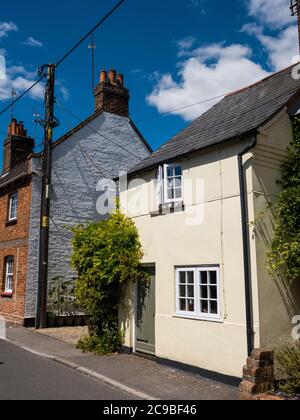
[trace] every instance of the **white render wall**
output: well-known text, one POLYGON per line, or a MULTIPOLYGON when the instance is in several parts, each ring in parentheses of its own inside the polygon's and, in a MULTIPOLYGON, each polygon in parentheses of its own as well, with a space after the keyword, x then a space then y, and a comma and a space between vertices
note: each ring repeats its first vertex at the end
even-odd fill
MULTIPOLYGON (((185 211, 163 216, 151 217, 150 213, 156 206, 152 203, 142 211, 132 214, 126 209, 125 198, 141 193, 152 181, 156 176, 157 171, 147 173, 144 177, 146 184, 139 187, 129 187, 128 193, 121 194, 122 204, 128 215, 132 216, 138 228, 145 254, 143 263, 156 263, 156 314, 155 318, 156 342, 156 356, 240 378, 247 354, 245 291, 239 177, 237 155, 252 139, 243 143, 235 142, 221 148, 215 147, 178 161, 182 165, 184 181, 192 180, 197 190, 197 180, 204 180, 204 197, 189 197, 184 184, 184 195, 185 211), (176 266, 197 266, 199 265, 219 265, 221 277, 221 319, 219 322, 181 318, 176 315, 175 270, 176 266), (189 220, 194 211, 204 209, 204 220, 200 219, 200 224, 190 225, 189 220)), ((251 164, 252 155, 250 152, 245 158, 248 194, 249 218, 253 217, 252 171, 251 164)), ((255 278, 252 285, 253 289, 254 328, 256 333, 256 347, 260 346, 259 320, 257 296, 257 285, 255 278)), ((134 347, 134 321, 126 333, 126 346, 134 347)), ((251 243, 256 241, 252 238, 251 243)))
MULTIPOLYGON (((118 176, 120 171, 126 171, 132 168, 141 160, 151 154, 130 123, 128 119, 114 114, 102 113, 92 121, 53 149, 53 166, 52 177, 50 235, 49 254, 49 281, 58 276, 68 279, 77 277, 70 265, 70 259, 72 251, 71 244, 72 235, 70 227, 80 224, 100 220, 101 216, 96 212, 96 202, 102 193, 96 191, 97 183, 103 178, 114 178, 118 176)), ((38 275, 38 242, 37 238, 39 226, 39 210, 40 200, 36 181, 33 185, 31 236, 32 243, 30 247, 29 256, 30 266, 28 274, 26 305, 26 317, 33 317, 35 313, 36 290, 38 275)))

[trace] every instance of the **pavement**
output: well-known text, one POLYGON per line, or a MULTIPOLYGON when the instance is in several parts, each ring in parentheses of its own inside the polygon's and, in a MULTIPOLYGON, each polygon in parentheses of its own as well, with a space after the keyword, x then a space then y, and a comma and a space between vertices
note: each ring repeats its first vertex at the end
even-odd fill
POLYGON ((85 400, 98 401, 105 400, 115 401, 119 400, 123 401, 132 399, 131 395, 92 377, 89 377, 65 366, 55 363, 55 361, 42 357, 37 356, 16 346, 4 341, 0 341, 0 400, 4 401, 29 400, 46 400, 50 401, 59 400, 85 400))
MULTIPOLYGON (((119 399, 146 400, 163 400, 167 401, 174 400, 185 401, 198 400, 238 400, 238 387, 207 379, 199 375, 162 365, 155 361, 134 355, 120 354, 99 357, 91 354, 84 354, 72 345, 48 336, 38 333, 33 330, 18 327, 7 329, 7 343, 0 341, 0 350, 9 344, 20 348, 15 351, 27 353, 27 357, 37 357, 39 365, 46 362, 52 366, 57 371, 61 370, 65 374, 84 377, 81 381, 93 379, 92 389, 95 381, 103 386, 104 396, 108 396, 112 389, 117 392, 115 396, 119 395, 119 399)), ((1 396, 1 379, 0 384, 0 400, 1 396)), ((18 366, 13 368, 18 372, 18 366)), ((91 390, 91 396, 96 395, 91 390)), ((0 373, 3 368, 0 364, 0 373)), ((19 369, 21 375, 23 370, 19 369)), ((115 399, 111 397, 106 399, 115 399)))

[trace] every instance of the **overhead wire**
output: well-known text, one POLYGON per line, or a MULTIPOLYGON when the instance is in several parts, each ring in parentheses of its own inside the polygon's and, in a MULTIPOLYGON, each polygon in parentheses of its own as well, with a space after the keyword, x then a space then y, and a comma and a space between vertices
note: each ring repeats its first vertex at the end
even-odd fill
MULTIPOLYGON (((84 36, 69 50, 56 62, 56 68, 60 66, 60 64, 68 58, 77 48, 107 20, 126 0, 120 0, 98 23, 84 36)), ((44 73, 39 79, 35 81, 32 85, 16 98, 8 105, 4 109, 0 111, 0 117, 7 111, 11 108, 17 103, 33 89, 47 77, 44 73)))

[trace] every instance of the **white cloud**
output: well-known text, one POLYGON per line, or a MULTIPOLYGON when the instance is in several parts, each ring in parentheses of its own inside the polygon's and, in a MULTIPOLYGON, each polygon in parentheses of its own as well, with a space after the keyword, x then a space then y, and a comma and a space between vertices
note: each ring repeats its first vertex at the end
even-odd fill
POLYGON ((247 32, 250 35, 254 35, 258 40, 261 44, 267 53, 270 66, 275 70, 280 70, 289 65, 292 64, 292 58, 298 55, 299 51, 298 48, 298 29, 296 25, 289 26, 281 31, 279 31, 278 35, 273 36, 265 34, 263 28, 254 24, 248 24, 243 27, 243 31, 247 32))
POLYGON ((275 28, 281 28, 287 25, 290 25, 293 20, 289 8, 290 4, 290 0, 248 0, 249 15, 254 18, 258 20, 261 24, 269 26, 275 28))
MULTIPOLYGON (((239 44, 234 44, 229 46, 225 46, 221 44, 213 44, 208 46, 199 48, 189 53, 190 57, 180 63, 180 70, 178 76, 179 81, 175 81, 171 74, 165 74, 161 76, 153 91, 147 98, 147 102, 151 105, 156 107, 160 113, 168 112, 178 108, 182 108, 206 99, 222 95, 233 90, 239 89, 260 79, 268 75, 268 74, 262 67, 251 60, 251 49, 239 44)), ((207 102, 188 108, 179 110, 173 113, 181 116, 188 121, 196 118, 218 101, 217 100, 207 102)))
POLYGON ((257 21, 246 24, 242 29, 250 35, 254 35, 268 54, 269 63, 273 70, 279 70, 291 64, 293 57, 298 54, 298 28, 296 23, 296 19, 290 16, 289 4, 289 0, 249 0, 248 4, 250 16, 257 21))
MULTIPOLYGON (((0 80, 0 101, 4 101, 11 98, 12 86, 17 93, 20 94, 26 90, 35 83, 37 77, 36 72, 31 71, 27 69, 21 65, 11 65, 6 67, 6 80, 0 80)), ((28 95, 33 99, 38 100, 42 100, 44 97, 44 88, 43 83, 40 83, 31 90, 28 95)))
POLYGON ((194 37, 186 37, 182 39, 177 41, 177 44, 176 42, 179 51, 178 54, 179 57, 184 56, 186 52, 192 48, 195 44, 196 42, 196 38, 194 37))
POLYGON ((18 31, 18 28, 16 24, 12 22, 0 22, 0 39, 8 36, 9 32, 14 32, 18 31))
MULTIPOLYGON (((155 83, 152 93, 147 96, 147 103, 157 108, 160 113, 170 112, 178 108, 189 107, 173 112, 188 121, 196 118, 213 105, 216 101, 207 102, 194 106, 188 107, 193 104, 246 86, 270 74, 260 65, 255 62, 250 48, 238 43, 230 45, 223 43, 218 43, 192 49, 196 42, 195 38, 188 37, 178 41, 179 70, 175 77, 170 73, 160 75, 153 79, 155 83)), ((259 47, 267 53, 268 64, 272 70, 277 71, 291 64, 293 57, 298 54, 297 26, 294 19, 290 16, 289 5, 289 0, 246 0, 250 20, 241 30, 258 39, 259 47)))
MULTIPOLYGON (((4 101, 11 98, 12 86, 17 93, 20 94, 26 90, 34 84, 35 80, 26 79, 24 76, 18 76, 12 79, 8 78, 5 80, 0 80, 0 101, 4 101)), ((39 84, 32 89, 28 95, 33 99, 38 100, 42 100, 44 96, 44 88, 43 84, 39 84)))
POLYGON ((0 54, 0 80, 2 80, 6 79, 6 61, 4 56, 0 54))
POLYGON ((32 37, 28 37, 26 41, 22 44, 32 47, 42 47, 44 46, 42 42, 32 37))

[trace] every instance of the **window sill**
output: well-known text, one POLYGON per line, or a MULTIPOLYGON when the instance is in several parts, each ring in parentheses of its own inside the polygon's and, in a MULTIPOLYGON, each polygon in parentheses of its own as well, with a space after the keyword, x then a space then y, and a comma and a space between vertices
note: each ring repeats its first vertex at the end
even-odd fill
POLYGON ((173 318, 185 319, 187 320, 198 321, 207 322, 220 323, 224 324, 224 320, 219 317, 214 318, 214 317, 195 316, 191 315, 183 314, 175 314, 174 313, 173 318))
POLYGON ((16 218, 15 220, 7 221, 6 223, 6 227, 15 226, 17 223, 18 222, 16 218))
POLYGON ((9 292, 5 293, 2 293, 1 296, 2 298, 6 298, 11 299, 13 297, 13 293, 7 293, 9 292))
POLYGON ((185 211, 185 206, 183 202, 181 201, 179 202, 169 203, 165 203, 160 205, 158 210, 150 213, 151 217, 165 216, 165 215, 183 212, 185 211))

